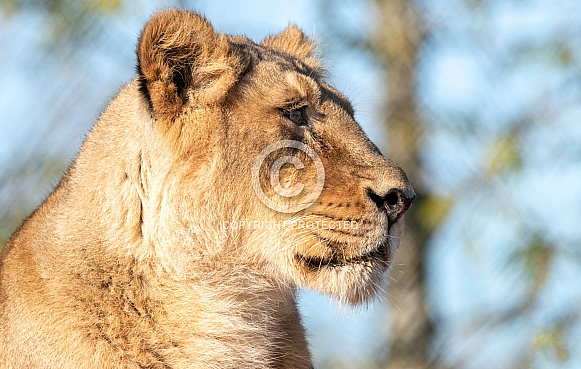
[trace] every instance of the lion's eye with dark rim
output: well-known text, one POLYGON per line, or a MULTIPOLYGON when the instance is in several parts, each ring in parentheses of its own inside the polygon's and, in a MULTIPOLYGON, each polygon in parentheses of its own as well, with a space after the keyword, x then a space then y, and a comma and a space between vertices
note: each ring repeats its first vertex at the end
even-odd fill
POLYGON ((288 110, 284 112, 284 116, 290 120, 297 125, 306 125, 307 123, 306 115, 305 111, 306 107, 302 107, 297 109, 288 110))

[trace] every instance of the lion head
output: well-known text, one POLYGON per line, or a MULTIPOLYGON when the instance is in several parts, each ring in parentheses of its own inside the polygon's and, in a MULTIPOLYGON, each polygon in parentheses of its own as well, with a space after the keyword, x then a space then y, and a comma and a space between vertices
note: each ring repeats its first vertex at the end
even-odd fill
POLYGON ((318 290, 350 303, 363 302, 373 296, 398 247, 403 227, 403 215, 416 197, 403 170, 382 155, 356 122, 352 105, 344 95, 328 84, 313 42, 293 25, 257 44, 246 37, 219 34, 203 16, 187 11, 168 10, 154 16, 142 32, 138 46, 138 83, 143 102, 151 119, 149 130, 151 152, 147 159, 148 193, 152 203, 143 205, 144 236, 177 245, 185 268, 197 262, 244 265, 252 272, 287 286, 304 286, 318 290))

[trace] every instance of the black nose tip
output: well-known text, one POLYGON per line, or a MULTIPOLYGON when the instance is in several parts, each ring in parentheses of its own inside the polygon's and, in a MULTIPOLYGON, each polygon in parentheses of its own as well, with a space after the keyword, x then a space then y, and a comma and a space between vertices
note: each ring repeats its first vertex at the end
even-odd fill
POLYGON ((381 211, 385 211, 387 214, 390 222, 394 222, 398 219, 409 209, 415 198, 415 194, 413 190, 402 190, 394 188, 389 190, 386 194, 382 196, 377 194, 372 190, 368 188, 368 195, 381 211))

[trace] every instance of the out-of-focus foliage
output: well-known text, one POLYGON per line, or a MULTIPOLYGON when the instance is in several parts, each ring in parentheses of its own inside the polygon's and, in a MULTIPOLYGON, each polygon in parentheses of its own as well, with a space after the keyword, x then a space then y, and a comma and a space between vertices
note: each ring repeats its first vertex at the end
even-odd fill
POLYGON ((23 11, 30 12, 36 12, 45 18, 51 32, 49 40, 61 42, 68 42, 77 43, 92 35, 97 29, 93 26, 95 21, 102 17, 114 14, 120 10, 123 2, 122 0, 82 0, 78 1, 62 0, 0 0, 0 5, 8 17, 15 13, 23 11))
POLYGON ((429 196, 420 206, 416 206, 416 212, 424 227, 431 230, 437 229, 440 224, 447 218, 449 212, 453 206, 453 201, 448 197, 435 195, 433 196, 429 196))
MULTIPOLYGON (((18 151, 6 152, 0 159, 0 249, 18 225, 52 190, 68 166, 82 139, 82 135, 97 116, 98 110, 87 110, 86 106, 101 109, 94 101, 105 101, 108 92, 93 93, 97 89, 116 89, 115 85, 102 87, 109 77, 114 77, 115 83, 123 83, 116 75, 99 76, 92 71, 104 72, 107 67, 103 62, 113 63, 123 59, 127 52, 109 53, 109 61, 106 57, 95 64, 94 55, 108 52, 106 45, 110 48, 114 45, 111 41, 113 35, 107 32, 107 21, 112 21, 123 9, 123 2, 115 0, 89 0, 75 1, 53 0, 0 0, 0 18, 4 22, 1 31, 8 31, 3 38, 3 57, 0 61, 3 99, 2 114, 3 126, 9 132, 2 132, 1 139, 13 146, 19 147, 18 151), (26 89, 27 100, 17 97, 26 89), (11 137, 12 133, 20 131, 27 133, 11 137), (24 46, 21 39, 26 39, 29 44, 24 46), (72 132, 78 132, 78 136, 71 137, 72 132), (12 40, 14 34, 22 38, 12 40)), ((133 68, 130 60, 127 64, 128 71, 133 68)), ((134 50, 128 50, 130 56, 134 50)))
POLYGON ((488 176, 500 175, 504 172, 513 172, 519 170, 522 163, 520 153, 518 149, 516 139, 518 138, 512 135, 508 134, 499 138, 490 144, 488 158, 486 161, 488 165, 486 172, 488 176))

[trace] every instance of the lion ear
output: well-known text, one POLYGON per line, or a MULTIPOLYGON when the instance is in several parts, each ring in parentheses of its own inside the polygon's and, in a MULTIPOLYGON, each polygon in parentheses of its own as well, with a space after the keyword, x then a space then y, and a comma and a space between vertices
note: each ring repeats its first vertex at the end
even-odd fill
POLYGON ((291 24, 286 29, 279 33, 265 38, 261 43, 261 45, 279 50, 287 53, 300 59, 304 62, 313 67, 317 67, 319 64, 319 60, 315 55, 316 47, 315 43, 303 33, 303 31, 296 26, 291 24))
POLYGON ((144 28, 140 36, 137 47, 138 69, 141 90, 148 100, 154 114, 175 118, 188 103, 204 105, 214 103, 222 99, 235 82, 241 65, 241 58, 231 51, 226 36, 216 33, 211 25, 203 16, 189 11, 173 9, 160 12, 153 16, 144 28))

